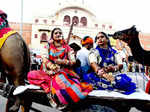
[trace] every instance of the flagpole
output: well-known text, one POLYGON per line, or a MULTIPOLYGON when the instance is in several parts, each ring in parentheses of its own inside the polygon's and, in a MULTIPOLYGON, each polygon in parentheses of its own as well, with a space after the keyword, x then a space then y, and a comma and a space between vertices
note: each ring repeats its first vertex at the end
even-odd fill
POLYGON ((84 0, 82 0, 82 4, 84 5, 84 0))
POLYGON ((20 34, 22 37, 23 33, 23 0, 21 0, 21 16, 20 29, 20 34))

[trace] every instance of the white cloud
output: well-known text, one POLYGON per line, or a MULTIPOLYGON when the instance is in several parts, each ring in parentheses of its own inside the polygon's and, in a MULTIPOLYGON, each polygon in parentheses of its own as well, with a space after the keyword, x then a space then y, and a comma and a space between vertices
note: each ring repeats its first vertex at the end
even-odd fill
POLYGON ((122 26, 122 28, 129 27, 133 25, 135 25, 143 32, 150 32, 149 28, 150 26, 150 17, 149 12, 150 8, 149 5, 149 1, 147 0, 88 0, 88 4, 92 6, 92 11, 93 9, 96 15, 99 19, 99 20, 112 21, 116 26, 116 28, 120 29, 122 26))

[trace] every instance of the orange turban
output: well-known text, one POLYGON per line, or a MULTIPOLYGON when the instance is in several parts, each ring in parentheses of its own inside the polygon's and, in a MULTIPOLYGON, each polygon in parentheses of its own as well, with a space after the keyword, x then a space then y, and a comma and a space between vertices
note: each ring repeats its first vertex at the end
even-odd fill
POLYGON ((89 44, 93 44, 93 39, 90 37, 85 38, 87 39, 82 39, 81 42, 82 45, 89 44))

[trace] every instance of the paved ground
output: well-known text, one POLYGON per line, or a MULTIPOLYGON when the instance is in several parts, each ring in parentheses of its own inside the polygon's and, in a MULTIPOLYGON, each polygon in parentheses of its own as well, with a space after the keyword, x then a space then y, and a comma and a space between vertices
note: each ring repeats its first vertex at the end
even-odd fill
MULTIPOLYGON (((144 76, 143 78, 143 73, 138 74, 140 73, 129 73, 129 75, 134 81, 135 82, 137 83, 138 87, 142 88, 144 91, 145 87, 147 80, 146 81, 144 76), (143 81, 144 79, 145 81, 146 82, 143 81)), ((38 110, 40 111, 38 112, 60 112, 60 111, 53 109, 47 106, 42 105, 35 103, 33 103, 32 107, 38 110)), ((6 101, 7 99, 1 96, 0 97, 0 112, 5 112, 4 109, 5 111, 5 107, 6 101)), ((142 112, 138 110, 134 108, 133 108, 129 111, 132 112, 142 112)), ((31 110, 30 112, 37 112, 32 110, 31 110)), ((20 110, 19 112, 21 112, 20 110)))
MULTIPOLYGON (((35 103, 33 103, 32 107, 40 111, 37 112, 59 112, 60 112, 60 111, 53 109, 47 106, 42 105, 35 103)), ((0 112, 5 112, 5 108, 6 100, 8 99, 5 98, 0 96, 0 112)), ((142 112, 138 110, 134 108, 133 108, 129 111, 132 112, 142 112)), ((30 112, 36 112, 36 111, 31 110, 30 112)), ((20 109, 19 112, 21 112, 20 109)))
MULTIPOLYGON (((59 111, 46 106, 35 103, 33 103, 32 107, 36 108, 36 109, 40 111, 38 112, 61 112, 59 111)), ((6 99, 0 96, 0 112, 5 112, 5 107, 6 99)), ((142 112, 140 111, 135 108, 133 108, 129 111, 132 112, 142 112)), ((35 111, 31 110, 30 112, 37 112, 35 111)), ((21 112, 20 109, 19 112, 21 112)))
MULTIPOLYGON (((60 112, 60 111, 53 109, 47 106, 42 105, 35 103, 33 103, 32 107, 38 110, 40 111, 38 112, 60 112)), ((7 99, 1 96, 0 97, 0 112, 5 112, 5 107, 6 101, 7 99)), ((30 112, 37 112, 32 110, 31 110, 30 112)), ((21 112, 21 110, 18 111, 21 112)))

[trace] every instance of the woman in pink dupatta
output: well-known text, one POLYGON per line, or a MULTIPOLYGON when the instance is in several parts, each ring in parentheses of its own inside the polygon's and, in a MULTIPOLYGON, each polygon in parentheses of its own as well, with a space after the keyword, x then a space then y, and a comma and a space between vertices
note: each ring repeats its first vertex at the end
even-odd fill
POLYGON ((37 71, 32 71, 28 73, 28 79, 31 85, 32 84, 37 85, 41 87, 48 95, 50 100, 51 105, 54 107, 60 107, 61 105, 65 106, 69 103, 72 103, 80 101, 80 99, 84 99, 92 89, 92 86, 87 84, 87 83, 82 82, 81 84, 80 79, 80 77, 73 71, 72 67, 76 62, 75 55, 73 50, 64 40, 62 34, 62 30, 59 28, 54 28, 51 33, 51 38, 52 42, 49 43, 47 47, 43 50, 43 56, 42 54, 43 62, 43 63, 41 67, 41 70, 37 71))

